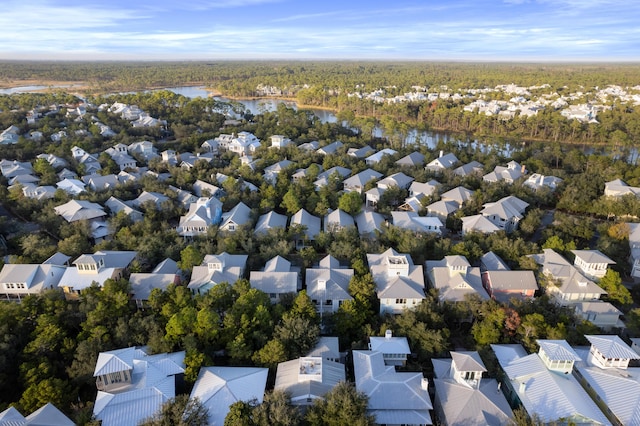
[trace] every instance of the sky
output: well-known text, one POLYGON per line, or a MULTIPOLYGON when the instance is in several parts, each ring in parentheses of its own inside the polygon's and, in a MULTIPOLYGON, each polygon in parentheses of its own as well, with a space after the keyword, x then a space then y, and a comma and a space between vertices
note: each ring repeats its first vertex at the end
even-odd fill
POLYGON ((365 0, 30 0, 3 0, 0 15, 0 59, 113 60, 312 59, 511 61, 640 61, 640 1, 631 0, 365 0))

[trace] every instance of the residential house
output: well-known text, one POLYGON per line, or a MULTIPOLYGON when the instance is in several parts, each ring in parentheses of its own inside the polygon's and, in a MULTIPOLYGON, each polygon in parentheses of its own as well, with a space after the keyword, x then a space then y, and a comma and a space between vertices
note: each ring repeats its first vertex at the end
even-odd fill
POLYGON ((454 166, 460 162, 455 155, 451 153, 444 154, 444 152, 440 151, 439 157, 433 160, 426 165, 425 169, 433 172, 440 173, 446 169, 450 169, 454 166))
POLYGON ((347 155, 357 159, 361 159, 365 158, 375 152, 375 150, 366 144, 365 146, 358 148, 349 148, 347 152, 347 155))
POLYGON ((272 148, 283 148, 288 146, 292 144, 293 142, 288 137, 281 135, 272 135, 270 138, 272 148))
POLYGON ((161 153, 162 162, 169 164, 171 166, 176 166, 178 163, 178 157, 177 153, 173 150, 166 150, 162 152, 161 153))
POLYGON ((105 151, 119 167, 121 171, 127 169, 136 169, 136 160, 128 154, 128 146, 122 144, 118 144, 113 147, 109 148, 105 151))
POLYGON ((375 187, 370 189, 365 192, 365 203, 367 208, 376 208, 379 201, 380 201, 385 190, 378 187, 375 187))
POLYGON ((488 299, 489 297, 483 288, 480 268, 471 266, 466 257, 458 255, 450 255, 439 261, 433 260, 429 260, 425 261, 426 276, 429 283, 432 287, 438 290, 439 300, 449 302, 460 302, 465 300, 470 295, 475 295, 481 299, 488 299))
POLYGON ((630 254, 629 261, 631 265, 631 276, 635 279, 640 278, 640 224, 634 223, 626 223, 629 228, 629 233, 628 240, 629 238, 630 254))
POLYGON ((389 148, 385 148, 365 158, 365 163, 369 166, 371 166, 380 162, 384 156, 388 156, 386 155, 392 156, 398 153, 394 150, 389 148))
POLYGON ((222 202, 215 198, 200 198, 195 203, 191 203, 187 214, 181 217, 177 229, 177 233, 184 237, 192 237, 198 235, 205 235, 210 227, 220 223, 222 214, 222 202))
POLYGON ((235 138, 235 134, 220 134, 219 136, 215 138, 213 143, 211 143, 211 146, 215 146, 214 145, 218 148, 222 150, 228 150, 230 144, 233 140, 235 138))
POLYGON ((339 338, 335 336, 320 336, 316 345, 306 356, 313 357, 319 357, 326 360, 337 362, 342 362, 342 355, 339 350, 339 338))
POLYGON ((359 234, 363 237, 375 237, 375 232, 382 232, 383 227, 386 222, 384 217, 380 214, 376 212, 367 211, 363 211, 354 218, 359 234))
POLYGON ((623 313, 610 303, 598 300, 600 301, 588 301, 575 303, 575 314, 584 320, 590 322, 594 325, 605 331, 612 331, 625 328, 625 324, 620 318, 623 313))
POLYGON ((64 159, 53 154, 48 154, 45 153, 37 155, 37 158, 41 158, 48 162, 53 168, 58 170, 68 166, 68 162, 64 159))
POLYGON ((523 214, 529 204, 514 196, 509 196, 492 203, 487 203, 483 205, 483 209, 479 212, 500 229, 508 233, 512 232, 516 230, 519 222, 523 217, 523 214))
POLYGON ((52 198, 55 196, 56 188, 52 186, 37 186, 34 184, 24 184, 22 190, 25 197, 32 198, 38 200, 43 200, 52 198))
POLYGON ((77 258, 73 263, 75 267, 66 268, 58 284, 63 290, 67 298, 72 299, 76 298, 81 291, 95 284, 102 286, 106 280, 110 279, 117 280, 123 277, 128 267, 137 255, 137 251, 98 251, 93 254, 84 254, 77 258))
POLYGON ((432 425, 430 411, 433 407, 428 392, 428 379, 424 378, 421 372, 397 372, 395 365, 385 366, 382 352, 353 350, 353 356, 354 372, 357 391, 364 393, 368 398, 367 414, 373 415, 377 424, 394 425, 432 425))
POLYGON ((250 223, 251 219, 250 217, 251 213, 251 209, 247 205, 242 202, 240 202, 235 206, 228 212, 222 214, 219 229, 221 231, 235 232, 240 226, 246 225, 250 223))
POLYGON ((296 293, 300 287, 299 278, 299 269, 292 266, 290 262, 280 256, 276 256, 268 261, 262 271, 250 271, 250 282, 252 287, 264 292, 268 294, 272 303, 278 303, 282 295, 289 293, 296 293))
POLYGON ((428 200, 424 194, 418 194, 417 196, 409 197, 405 198, 404 203, 397 207, 401 211, 408 211, 412 212, 419 213, 424 210, 423 201, 428 200))
POLYGON ((511 270, 504 261, 504 260, 497 255, 493 251, 489 251, 480 257, 480 268, 482 272, 490 271, 511 270))
POLYGON ((304 228, 304 230, 296 236, 296 248, 299 250, 308 245, 310 241, 314 241, 316 236, 321 232, 321 219, 308 213, 305 209, 301 209, 291 217, 290 223, 290 227, 297 225, 304 228))
POLYGON ((40 180, 39 178, 33 175, 27 174, 21 174, 8 179, 9 189, 15 185, 23 185, 21 186, 28 185, 35 186, 40 180))
POLYGON ((440 183, 435 180, 431 180, 425 183, 413 181, 409 187, 409 197, 412 197, 420 195, 431 196, 436 192, 440 185, 440 183))
POLYGON ((312 301, 316 309, 321 315, 324 313, 335 313, 345 300, 353 300, 348 291, 350 282, 354 275, 354 270, 341 267, 340 262, 329 254, 319 262, 318 268, 306 268, 306 278, 307 294, 312 301))
POLYGON ((209 412, 209 426, 223 426, 231 405, 239 401, 261 403, 263 402, 269 368, 247 367, 226 367, 212 366, 201 368, 197 379, 190 394, 190 399, 198 399, 209 412))
POLYGON ((508 302, 511 298, 515 298, 525 300, 532 300, 538 288, 537 282, 533 271, 527 270, 516 271, 508 270, 496 270, 494 271, 486 271, 482 273, 482 284, 491 298, 504 302, 508 302))
POLYGON ((338 183, 351 174, 351 169, 338 166, 336 166, 319 174, 314 182, 314 186, 317 192, 321 188, 325 186, 329 183, 331 179, 336 179, 338 183))
POLYGON ((594 394, 594 398, 603 408, 604 413, 608 416, 611 423, 619 425, 637 425, 640 418, 640 367, 631 367, 630 362, 639 360, 640 356, 617 335, 584 335, 590 343, 590 347, 584 347, 576 348, 576 352, 580 356, 581 360, 575 363, 574 374, 585 388, 594 394))
POLYGON ((66 269, 66 266, 51 264, 16 264, 6 263, 0 271, 0 293, 8 300, 20 300, 28 295, 35 295, 50 289, 58 289, 58 285, 66 269))
POLYGON ((261 144, 257 137, 251 133, 247 132, 240 132, 228 145, 228 150, 242 156, 250 155, 254 153, 261 145, 261 144))
POLYGON ((486 217, 480 214, 460 218, 462 219, 462 236, 472 232, 477 232, 486 234, 500 231, 501 229, 486 217))
POLYGON ((176 285, 180 284, 180 280, 179 269, 176 262, 171 259, 166 259, 157 265, 151 273, 130 273, 129 282, 131 286, 132 299, 136 301, 136 306, 140 309, 146 307, 151 293, 155 288, 164 291, 171 285, 176 285))
POLYGON ((93 415, 104 426, 134 426, 156 414, 164 403, 177 395, 176 388, 180 388, 185 368, 184 360, 185 352, 168 353, 148 355, 143 348, 131 347, 105 352, 101 352, 98 356, 94 373, 98 390, 93 409, 93 415))
POLYGON ((319 148, 319 142, 317 141, 313 141, 305 143, 304 143, 298 146, 298 149, 304 151, 308 153, 315 151, 319 148))
POLYGON ((604 195, 608 197, 622 197, 626 195, 632 195, 636 197, 640 197, 640 187, 632 187, 627 184, 623 181, 619 179, 615 179, 615 180, 605 183, 604 195))
POLYGON ((225 282, 233 285, 236 281, 244 276, 248 255, 244 254, 232 255, 224 252, 217 255, 207 255, 200 266, 194 266, 191 273, 191 279, 187 287, 195 294, 204 294, 217 285, 225 282))
POLYGON ((141 112, 138 119, 131 121, 132 126, 137 128, 144 127, 155 127, 162 126, 166 127, 168 121, 164 120, 160 120, 150 116, 146 113, 141 112))
POLYGON ((270 229, 280 228, 281 229, 285 229, 287 226, 288 216, 271 211, 267 213, 260 216, 258 220, 254 229, 254 234, 259 235, 263 235, 268 233, 270 229))
POLYGON ((454 201, 450 201, 440 200, 426 206, 427 214, 429 216, 437 218, 443 223, 445 223, 448 217, 456 212, 460 209, 459 204, 454 201))
POLYGON ((203 162, 210 163, 213 159, 213 154, 209 153, 203 153, 193 154, 189 152, 186 152, 179 155, 179 165, 182 169, 189 170, 194 168, 198 162, 203 162))
POLYGON ((434 407, 438 418, 443 426, 451 425, 488 426, 499 426, 511 423, 513 417, 513 413, 504 395, 500 390, 500 386, 496 380, 482 377, 487 370, 478 352, 474 351, 450 351, 451 359, 432 359, 435 378, 434 382, 435 388, 434 407))
POLYGON ((554 176, 547 176, 540 174, 534 173, 522 183, 527 186, 536 191, 540 190, 543 188, 548 188, 552 191, 555 191, 560 183, 562 182, 562 179, 554 176))
POLYGON ((309 406, 319 399, 323 399, 325 394, 332 390, 338 383, 346 380, 345 366, 339 362, 331 361, 318 357, 303 357, 292 360, 279 363, 277 367, 274 390, 287 392, 290 399, 290 403, 294 406, 309 406))
POLYGON ((411 309, 420 303, 424 298, 424 277, 422 265, 414 265, 411 257, 407 254, 400 254, 391 248, 381 254, 367 254, 367 259, 377 290, 377 296, 380 301, 380 314, 388 313, 399 314, 405 309, 411 309))
POLYGON ((491 172, 483 176, 483 180, 486 182, 493 182, 493 183, 501 181, 511 184, 521 177, 526 174, 525 166, 521 166, 520 164, 515 161, 511 161, 505 166, 496 166, 493 172, 491 172))
POLYGON ((415 151, 396 161, 395 164, 400 166, 407 167, 423 167, 425 160, 425 155, 415 151))
POLYGON ((194 203, 198 201, 199 197, 195 195, 188 191, 169 185, 168 189, 172 191, 176 194, 176 199, 181 206, 188 209, 191 203, 194 203))
POLYGON ((415 231, 413 232, 424 233, 422 232, 441 234, 444 226, 438 217, 420 216, 415 211, 391 211, 393 225, 400 228, 415 231))
POLYGON ((198 179, 194 182, 193 187, 193 192, 196 196, 201 197, 213 197, 217 196, 220 189, 216 186, 212 184, 198 179))
POLYGON ((34 173, 33 168, 30 162, 22 162, 15 160, 11 161, 11 160, 2 159, 0 162, 0 172, 6 179, 10 179, 17 176, 22 175, 33 175, 34 173))
POLYGON ((316 150, 316 153, 323 155, 328 155, 335 154, 338 150, 344 146, 344 144, 340 141, 336 141, 327 145, 316 150))
POLYGON ((373 180, 377 180, 381 178, 383 174, 371 169, 367 169, 344 180, 343 182, 344 190, 347 192, 356 191, 354 192, 362 193, 367 183, 373 180))
POLYGON ((103 175, 99 175, 95 174, 93 175, 86 175, 82 177, 83 182, 92 190, 96 192, 104 191, 113 189, 120 184, 117 176, 113 174, 103 175))
POLYGON ((144 141, 135 142, 126 147, 129 154, 138 156, 147 161, 148 161, 158 156, 157 151, 152 142, 144 140, 144 141))
POLYGON ((453 172, 456 175, 464 177, 474 175, 478 175, 482 174, 484 167, 482 164, 476 161, 472 161, 454 169, 453 172))
POLYGON ((75 179, 78 177, 76 173, 66 168, 62 169, 57 175, 60 181, 67 179, 75 179))
POLYGON ((285 159, 265 168, 263 171, 263 177, 266 182, 272 185, 275 185, 278 175, 285 170, 294 163, 292 161, 285 159))
POLYGON ((219 147, 218 140, 216 139, 211 139, 204 141, 201 145, 201 149, 205 152, 211 153, 215 155, 217 155, 219 151, 219 147))
POLYGON ((393 336, 392 330, 386 329, 384 337, 374 336, 369 336, 369 350, 381 353, 385 365, 390 366, 404 366, 411 352, 407 338, 403 336, 399 337, 393 336))
POLYGON ((572 250, 571 252, 575 255, 574 264, 586 277, 595 280, 602 278, 606 273, 608 265, 617 263, 598 250, 572 250))
POLYGON ((543 423, 552 423, 558 421, 565 423, 599 425, 609 425, 610 422, 571 373, 575 362, 582 359, 564 340, 538 340, 540 351, 529 355, 520 344, 491 344, 492 348, 504 374, 502 390, 512 406, 522 405, 529 416, 537 416, 543 423))
POLYGON ((313 162, 310 166, 305 169, 298 169, 293 173, 291 177, 293 182, 298 182, 305 178, 314 176, 314 179, 317 179, 317 177, 323 170, 322 165, 313 162))
POLYGON ((452 189, 446 192, 442 193, 440 197, 442 201, 452 201, 457 203, 461 207, 468 201, 473 197, 474 191, 473 191, 461 186, 452 189))
POLYGON ((340 209, 336 209, 328 213, 324 218, 324 232, 337 232, 346 228, 355 227, 355 222, 352 216, 340 209))
POLYGON ((101 168, 98 158, 88 153, 81 148, 74 146, 71 150, 72 155, 73 159, 83 166, 85 174, 96 174, 101 168))
POLYGON ((51 403, 47 403, 32 413, 25 417, 14 407, 12 406, 0 413, 0 425, 5 426, 73 426, 76 424, 65 415, 56 407, 51 403))
POLYGON ((54 208, 55 213, 63 217, 66 221, 70 223, 81 220, 92 221, 101 220, 106 216, 106 212, 104 211, 103 207, 98 204, 83 200, 72 200, 54 208))
POLYGON ((117 198, 111 196, 105 203, 105 205, 109 210, 111 216, 114 216, 121 212, 128 216, 133 222, 137 222, 143 220, 143 213, 131 207, 126 203, 117 198))
POLYGON ((13 145, 18 143, 19 139, 20 130, 16 125, 12 125, 0 133, 0 145, 13 145))
POLYGON ((170 201, 169 197, 157 192, 153 192, 143 191, 138 197, 128 202, 130 206, 139 208, 147 204, 153 204, 156 209, 161 210, 164 204, 170 201))
POLYGON ((606 293, 603 289, 583 275, 575 266, 570 264, 566 259, 552 249, 543 249, 543 253, 539 254, 529 255, 532 258, 541 266, 541 272, 549 278, 546 291, 553 296, 556 302, 561 305, 571 305, 579 302, 592 301, 597 301, 606 293))
POLYGON ((414 178, 408 176, 401 172, 399 172, 388 176, 378 181, 376 185, 379 189, 386 190, 392 187, 396 187, 402 189, 408 189, 414 180, 414 178))

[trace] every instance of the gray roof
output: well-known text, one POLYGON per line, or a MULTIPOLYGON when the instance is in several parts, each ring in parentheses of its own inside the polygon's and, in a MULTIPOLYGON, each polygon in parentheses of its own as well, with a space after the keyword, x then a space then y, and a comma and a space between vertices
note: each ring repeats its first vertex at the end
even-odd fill
POLYGON ((511 270, 502 259, 492 251, 490 251, 481 256, 480 260, 483 271, 490 270, 511 270))
POLYGON ((461 218, 463 224, 462 229, 463 233, 474 232, 486 233, 490 233, 500 231, 500 229, 488 219, 484 216, 479 214, 477 215, 469 216, 461 218))
POLYGON ((381 232, 383 224, 385 220, 383 216, 377 212, 363 211, 355 217, 355 221, 360 235, 366 235, 373 234, 376 230, 381 232))
POLYGON ((300 209, 299 211, 294 214, 291 218, 290 225, 296 224, 301 225, 306 227, 305 234, 309 239, 312 239, 321 232, 321 219, 309 213, 304 209, 300 209))
POLYGON ((354 274, 354 269, 314 268, 306 268, 306 277, 307 293, 310 298, 316 300, 351 300, 352 298, 348 291, 350 281, 354 274), (325 281, 325 289, 323 290, 320 288, 319 281, 325 281))
POLYGON ((454 201, 461 205, 467 201, 473 196, 474 192, 473 191, 461 186, 452 189, 440 195, 442 200, 449 200, 454 201))
POLYGON ((307 403, 307 398, 318 398, 322 397, 340 382, 346 380, 345 367, 343 364, 318 357, 304 357, 277 364, 277 369, 274 389, 288 392, 293 403, 299 402, 307 403))
POLYGON ((400 188, 408 188, 414 180, 414 178, 406 175, 402 172, 398 172, 388 176, 382 179, 377 182, 377 186, 386 188, 392 186, 396 186, 400 188))
POLYGON ((266 234, 269 229, 276 228, 286 228, 288 219, 286 215, 279 214, 273 211, 267 213, 260 216, 256 224, 254 231, 255 234, 266 234))
POLYGON ((340 209, 337 209, 327 214, 324 219, 324 231, 328 232, 336 228, 338 229, 347 227, 351 226, 355 226, 355 222, 352 216, 340 209))
POLYGON ((635 359, 640 359, 640 356, 633 350, 617 335, 585 335, 584 337, 606 358, 635 359))
POLYGON ((263 271, 250 271, 250 279, 251 286, 268 294, 274 294, 295 293, 298 289, 298 272, 291 268, 291 263, 280 256, 276 256, 267 262, 263 271))
MULTIPOLYGON (((26 417, 26 425, 31 426, 73 426, 76 424, 72 421, 51 403, 47 403, 26 417)), ((2 424, 1 420, 0 424, 2 424)))
POLYGON ((339 345, 339 341, 338 337, 330 336, 321 336, 318 340, 316 345, 306 356, 318 356, 323 358, 340 359, 339 345))
POLYGON ((473 173, 477 173, 481 172, 483 168, 482 164, 476 161, 471 162, 463 165, 455 169, 454 168, 454 173, 460 176, 465 176, 469 175, 473 173))
POLYGON ((421 372, 397 372, 394 366, 385 366, 382 352, 353 350, 354 372, 357 390, 366 394, 368 398, 368 413, 374 415, 378 424, 433 424, 429 411, 433 408, 428 392, 423 386, 423 376, 421 372))
POLYGON ((592 264, 604 263, 607 264, 615 264, 616 262, 611 259, 600 251, 598 250, 570 250, 577 258, 581 258, 585 263, 592 264))
POLYGON ((54 209, 56 213, 61 216, 68 222, 72 222, 80 220, 88 220, 102 217, 106 215, 101 205, 83 200, 72 200, 64 204, 56 207, 54 209))
POLYGON ((406 156, 396 161, 396 164, 404 166, 420 166, 424 165, 425 157, 423 154, 414 151, 406 156))
POLYGON ((491 286, 494 291, 528 290, 537 290, 538 286, 533 271, 527 270, 520 270, 516 271, 510 270, 506 271, 502 270, 496 271, 488 271, 484 273, 488 275, 491 282, 491 286))
POLYGON ((372 180, 376 180, 383 176, 382 174, 374 170, 370 169, 366 169, 355 175, 348 178, 343 181, 345 187, 350 187, 359 186, 363 188, 368 182, 372 180))
POLYGON ((133 299, 142 300, 149 300, 150 293, 155 289, 166 290, 169 286, 171 284, 175 283, 176 279, 176 274, 140 273, 132 273, 129 278, 129 282, 131 286, 131 291, 133 299))
POLYGON ((222 220, 219 229, 225 229, 232 224, 239 226, 246 224, 250 221, 250 217, 251 209, 245 204, 241 201, 228 212, 222 214, 222 220))

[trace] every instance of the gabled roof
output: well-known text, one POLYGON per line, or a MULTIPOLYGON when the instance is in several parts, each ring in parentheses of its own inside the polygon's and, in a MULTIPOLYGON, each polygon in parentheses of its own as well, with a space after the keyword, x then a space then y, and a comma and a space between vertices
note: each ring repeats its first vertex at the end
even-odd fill
POLYGON ((537 342, 541 350, 545 352, 546 356, 553 361, 579 361, 583 359, 573 350, 566 340, 537 339, 537 342))
POLYGON ((461 371, 479 371, 486 372, 487 370, 478 352, 476 351, 452 351, 450 352, 452 359, 453 365, 455 365, 456 370, 461 371))
POLYGON ((298 400, 304 400, 301 402, 306 402, 307 398, 321 398, 340 382, 345 380, 346 375, 345 368, 343 364, 318 357, 304 357, 277 364, 277 369, 274 390, 282 390, 287 392, 294 403, 298 400))
POLYGON ((396 186, 400 188, 407 188, 414 181, 413 177, 408 176, 401 172, 395 173, 384 178, 378 181, 377 184, 378 187, 383 187, 387 188, 391 186, 396 186))
POLYGON ((310 298, 316 300, 351 300, 352 298, 348 291, 350 281, 355 273, 353 269, 326 268, 320 267, 318 268, 306 268, 306 277, 307 293, 310 298), (325 281, 324 289, 323 290, 318 282, 325 281))
POLYGON ((407 166, 420 166, 424 165, 425 157, 423 154, 414 151, 406 156, 396 161, 396 165, 407 166))
POLYGON ((351 226, 355 226, 355 222, 352 216, 340 209, 337 209, 327 214, 324 219, 324 231, 328 232, 336 228, 343 228, 351 226))
POLYGON ((440 200, 431 204, 426 207, 427 211, 431 214, 433 213, 445 216, 447 216, 455 212, 460 208, 458 203, 451 201, 440 200))
POLYGON ((543 249, 543 253, 539 254, 530 255, 538 264, 542 265, 542 273, 549 274, 554 278, 560 280, 559 292, 566 294, 574 293, 591 294, 596 294, 603 295, 608 293, 592 281, 585 277, 576 267, 572 265, 562 256, 552 249, 543 249))
POLYGON ((353 350, 354 372, 357 390, 365 393, 368 397, 368 413, 374 415, 378 424, 433 424, 429 411, 433 408, 428 392, 423 386, 423 378, 422 373, 408 372, 396 372, 394 366, 385 366, 382 352, 353 350))
POLYGON ((545 422, 550 422, 563 418, 568 420, 584 418, 588 422, 592 422, 596 424, 609 424, 608 420, 581 386, 573 375, 547 369, 544 363, 538 354, 527 355, 522 345, 498 345, 492 344, 491 346, 514 391, 530 415, 536 414, 545 422))
POLYGON ((251 209, 247 205, 242 202, 240 202, 228 212, 222 214, 222 221, 220 225, 220 229, 224 229, 232 223, 239 226, 245 224, 249 222, 250 218, 251 209))
POLYGON ((429 196, 433 194, 441 184, 435 180, 431 180, 425 183, 415 181, 410 184, 409 190, 410 194, 418 195, 419 194, 423 194, 429 196))
POLYGON ((582 259, 585 263, 590 264, 599 264, 603 263, 608 264, 615 264, 616 262, 611 259, 600 251, 598 250, 571 250, 572 253, 578 258, 582 259))
POLYGON ((268 368, 244 367, 202 367, 189 398, 197 398, 209 410, 209 424, 219 426, 223 425, 230 406, 237 401, 250 401, 255 399, 258 403, 262 403, 265 389, 268 372, 268 368))
POLYGON ((411 352, 407 338, 403 336, 399 337, 390 335, 385 337, 377 336, 369 336, 369 344, 370 350, 379 352, 383 354, 399 354, 410 355, 411 352))
POLYGON ((133 426, 154 415, 159 410, 163 403, 167 402, 173 395, 167 395, 155 387, 150 387, 146 388, 136 389, 130 391, 116 394, 100 391, 98 391, 93 411, 94 416, 101 421, 101 426, 133 426))
POLYGON ((314 356, 320 357, 324 359, 340 359, 339 345, 339 341, 338 337, 330 336, 321 336, 318 340, 316 346, 306 355, 311 357, 314 356))
POLYGON ((83 200, 72 200, 64 204, 56 207, 54 209, 56 213, 61 216, 68 222, 72 222, 80 220, 88 220, 106 216, 106 214, 103 209, 99 204, 83 200))
POLYGON ((355 221, 360 235, 366 235, 373 234, 376 230, 381 232, 383 224, 385 220, 383 216, 377 212, 363 211, 355 217, 355 221))
POLYGON ((434 232, 439 233, 444 225, 442 223, 438 217, 420 216, 414 211, 391 211, 392 217, 393 225, 405 229, 409 229, 418 232, 434 232))
POLYGON ((468 216, 461 219, 463 224, 462 229, 464 233, 469 232, 491 233, 496 232, 501 230, 498 227, 486 218, 485 216, 478 214, 479 215, 468 216))
POLYGON ((301 225, 306 227, 305 234, 308 238, 312 239, 320 233, 321 227, 321 219, 309 213, 304 209, 300 209, 299 211, 294 214, 291 218, 290 225, 296 224, 301 225))
POLYGON ((481 267, 485 270, 511 270, 502 259, 491 250, 480 257, 481 267))
POLYGON ((345 187, 350 187, 359 186, 363 188, 369 181, 382 177, 382 174, 374 170, 370 169, 367 169, 355 175, 348 178, 343 181, 345 187))
POLYGON ((0 412, 0 426, 26 426, 26 419, 15 407, 11 406, 2 412, 0 412))
POLYGON ((595 348, 606 358, 635 359, 640 359, 640 356, 633 350, 617 335, 584 335, 594 348, 595 348))
POLYGON ((503 219, 508 220, 514 217, 521 218, 524 211, 529 204, 514 196, 507 196, 495 202, 485 204, 481 214, 485 216, 490 216, 495 215, 503 219))
POLYGON ((428 163, 426 167, 430 169, 438 168, 442 168, 446 169, 450 168, 458 162, 457 157, 452 153, 449 153, 442 155, 428 163))
POLYGON ((367 145, 364 146, 360 148, 350 148, 348 151, 348 155, 359 159, 364 158, 369 155, 373 152, 376 151, 371 147, 367 145))
POLYGON ((476 161, 472 161, 468 163, 461 166, 457 168, 453 171, 456 175, 463 176, 467 176, 471 174, 481 172, 484 166, 480 163, 476 161))
POLYGON ((288 219, 286 215, 279 214, 273 211, 267 213, 260 216, 256 224, 254 231, 255 234, 262 234, 267 233, 268 230, 274 228, 286 228, 288 219))
POLYGON ((389 148, 385 148, 365 158, 365 161, 368 163, 374 162, 375 163, 379 162, 385 155, 394 155, 398 152, 394 150, 389 148))
POLYGON ((319 148, 316 152, 323 155, 335 153, 338 149, 344 146, 344 144, 340 141, 335 141, 323 147, 319 148))
POLYGON ((266 293, 271 294, 296 293, 298 287, 298 272, 293 269, 290 262, 280 256, 276 256, 267 262, 263 271, 251 271, 249 279, 252 287, 260 290, 266 293))
MULTIPOLYGON (((32 426, 73 426, 76 424, 72 421, 51 403, 48 403, 43 406, 26 417, 27 425, 32 426)), ((2 424, 1 420, 0 424, 2 424)))
POLYGON ((122 371, 133 370, 133 362, 137 349, 134 347, 130 347, 106 352, 101 352, 96 363, 93 376, 95 377, 122 371))
POLYGON ((499 270, 495 271, 488 271, 484 272, 488 277, 491 283, 491 288, 495 291, 532 290, 537 290, 538 286, 533 271, 527 270, 499 270))
POLYGON ((449 200, 457 202, 460 205, 464 204, 467 201, 473 196, 474 192, 473 191, 461 186, 452 189, 442 194, 441 195, 441 200, 449 200))

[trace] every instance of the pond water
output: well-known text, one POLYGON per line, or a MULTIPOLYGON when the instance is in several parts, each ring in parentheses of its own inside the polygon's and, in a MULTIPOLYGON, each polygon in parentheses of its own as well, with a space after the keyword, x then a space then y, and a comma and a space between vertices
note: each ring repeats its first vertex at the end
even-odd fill
POLYGON ((42 85, 33 85, 13 87, 11 88, 0 89, 0 95, 6 95, 24 93, 28 93, 39 92, 51 88, 69 88, 75 86, 71 84, 66 85, 52 85, 48 86, 42 85))

